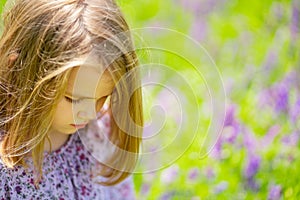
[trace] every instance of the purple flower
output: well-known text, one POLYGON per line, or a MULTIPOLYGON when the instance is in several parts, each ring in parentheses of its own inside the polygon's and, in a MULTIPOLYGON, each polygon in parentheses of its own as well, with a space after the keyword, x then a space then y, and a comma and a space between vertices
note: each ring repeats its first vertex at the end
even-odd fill
POLYGON ((216 142, 211 151, 209 155, 213 158, 216 159, 221 159, 222 157, 222 145, 223 147, 222 143, 222 139, 223 138, 219 137, 216 142))
POLYGON ((282 190, 280 185, 272 185, 269 190, 268 199, 269 200, 279 200, 281 197, 281 192, 282 190))
POLYGON ((277 53, 273 52, 275 51, 270 51, 267 56, 267 57, 265 61, 264 68, 268 74, 271 71, 278 62, 277 59, 278 61, 277 57, 278 57, 277 53))
POLYGON ((297 1, 295 0, 292 5, 292 10, 291 25, 290 27, 292 39, 294 40, 296 39, 299 32, 299 9, 300 5, 299 1, 297 1))
POLYGON ((230 126, 234 124, 235 122, 235 111, 236 109, 234 105, 231 105, 227 108, 226 113, 225 119, 224 123, 224 126, 230 126))
POLYGON ((233 144, 235 141, 239 133, 240 125, 238 123, 234 123, 233 125, 225 127, 223 130, 223 135, 222 135, 225 141, 231 144, 233 144))
POLYGON ((285 75, 284 79, 282 80, 282 84, 286 86, 286 88, 291 89, 291 88, 296 86, 299 82, 299 72, 294 70, 291 71, 285 75))
POLYGON ((190 181, 194 181, 198 178, 200 173, 198 168, 194 167, 195 168, 190 169, 188 174, 188 178, 190 181))
POLYGON ((155 119, 153 123, 157 122, 157 127, 163 127, 163 124, 162 124, 165 120, 165 118, 171 118, 179 124, 181 123, 182 117, 182 111, 181 109, 177 98, 181 99, 180 100, 180 103, 185 103, 183 98, 180 98, 185 96, 183 95, 182 95, 180 91, 178 91, 174 88, 169 88, 168 90, 163 88, 157 96, 153 104, 153 105, 157 105, 160 106, 156 108, 160 108, 154 110, 157 114, 154 115, 155 119))
POLYGON ((258 104, 259 108, 262 108, 266 106, 272 105, 271 89, 269 88, 265 88, 261 90, 259 94, 259 100, 258 104))
POLYGON ((252 153, 250 153, 248 157, 248 160, 246 166, 244 170, 244 177, 247 179, 249 179, 255 176, 258 171, 260 166, 261 160, 259 156, 252 153))
POLYGON ((244 127, 242 131, 243 131, 244 135, 243 136, 243 141, 244 145, 249 153, 250 152, 251 152, 257 148, 257 140, 253 134, 253 133, 249 131, 249 130, 244 127))
POLYGON ((174 192, 167 192, 163 194, 160 198, 160 200, 167 200, 171 199, 174 195, 174 192))
POLYGON ((207 25, 205 21, 200 20, 196 19, 198 20, 195 20, 191 27, 190 32, 191 37, 197 41, 203 41, 205 38, 207 34, 207 25))
POLYGON ((161 182, 165 184, 168 184, 172 182, 177 178, 179 173, 179 169, 178 165, 172 165, 172 166, 162 171, 161 176, 161 182))
POLYGON ((289 114, 290 116, 291 122, 295 124, 299 120, 300 114, 300 96, 298 99, 291 109, 289 114))
POLYGON ((282 111, 286 111, 288 106, 289 97, 289 93, 288 89, 285 85, 281 84, 274 88, 275 107, 275 110, 279 112, 282 111))
POLYGON ((261 142, 261 147, 264 148, 262 147, 266 147, 273 142, 274 138, 277 136, 280 131, 280 127, 279 125, 275 125, 273 126, 269 129, 267 133, 261 141, 260 144, 261 142))
POLYGON ((211 0, 207 1, 191 0, 180 0, 181 4, 183 7, 185 9, 193 13, 197 18, 201 16, 202 17, 209 14, 218 6, 223 6, 221 5, 225 3, 225 1, 217 0, 219 1, 211 0))
POLYGON ((224 124, 224 128, 222 133, 222 137, 224 140, 225 141, 232 144, 234 143, 238 135, 239 131, 239 124, 235 118, 235 114, 236 106, 234 105, 230 105, 227 109, 224 124))
POLYGON ((299 132, 294 132, 290 134, 285 136, 281 139, 281 141, 284 145, 291 146, 293 147, 297 145, 299 141, 299 136, 300 136, 299 132))
POLYGON ((154 172, 150 172, 152 173, 145 173, 143 176, 144 181, 151 182, 152 182, 154 178, 155 178, 157 174, 154 172))
POLYGON ((213 168, 209 167, 206 169, 206 177, 207 179, 211 179, 215 177, 215 173, 213 168))
POLYGON ((272 3, 271 12, 274 13, 275 20, 280 21, 282 19, 284 12, 283 5, 281 3, 277 2, 274 2, 272 3))
POLYGON ((185 9, 192 12, 197 16, 200 14, 200 9, 202 5, 201 6, 201 2, 194 1, 188 0, 181 0, 181 4, 183 7, 185 9))
POLYGON ((228 182, 226 181, 222 181, 216 185, 213 190, 214 190, 214 194, 218 194, 222 192, 228 188, 228 182))
POLYGON ((258 191, 258 190, 260 187, 254 178, 250 178, 248 179, 247 179, 246 183, 246 187, 254 191, 258 191))
POLYGON ((150 185, 146 183, 142 185, 140 191, 140 192, 143 196, 147 194, 148 193, 150 189, 150 185))
POLYGON ((294 83, 293 76, 289 74, 281 81, 282 82, 277 83, 270 88, 268 88, 262 91, 260 95, 260 106, 264 106, 267 105, 272 106, 277 113, 284 112, 288 111, 289 101, 289 91, 293 85, 294 83))

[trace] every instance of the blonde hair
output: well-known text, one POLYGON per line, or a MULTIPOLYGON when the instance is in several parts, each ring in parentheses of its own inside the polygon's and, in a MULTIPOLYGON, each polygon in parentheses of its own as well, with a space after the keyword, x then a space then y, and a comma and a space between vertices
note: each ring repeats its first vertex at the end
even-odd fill
POLYGON ((129 28, 123 16, 115 2, 111 0, 16 0, 13 6, 4 16, 4 29, 0 41, 0 122, 1 140, 0 154, 3 163, 10 167, 20 164, 26 167, 25 154, 31 150, 31 156, 40 175, 39 180, 42 175, 42 170, 44 143, 52 123, 55 110, 59 100, 64 94, 71 68, 79 65, 74 60, 92 52, 98 56, 103 63, 107 64, 115 82, 120 82, 115 89, 115 97, 110 99, 119 99, 114 103, 110 102, 111 126, 111 142, 129 154, 114 154, 109 163, 116 163, 116 156, 118 163, 116 167, 106 166, 100 174, 107 178, 103 185, 111 185, 119 182, 126 178, 133 169, 137 162, 143 121, 141 89, 138 87, 140 83, 139 75, 135 69, 138 65, 137 57, 133 47, 129 32, 129 28), (112 106, 122 107, 122 101, 126 99, 130 99, 128 107, 129 115, 124 112, 117 112, 119 122, 117 123, 112 114, 112 106), (122 80, 125 73, 128 81, 122 80), (132 120, 136 125, 127 124, 132 120))

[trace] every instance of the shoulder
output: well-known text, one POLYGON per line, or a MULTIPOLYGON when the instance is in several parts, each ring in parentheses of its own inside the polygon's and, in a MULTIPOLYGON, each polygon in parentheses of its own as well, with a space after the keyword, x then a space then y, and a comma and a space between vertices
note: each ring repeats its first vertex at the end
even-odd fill
POLYGON ((33 179, 34 178, 30 176, 30 173, 26 173, 26 172, 25 168, 21 166, 17 166, 13 168, 9 168, 5 166, 1 159, 0 160, 0 196, 6 199, 13 198, 11 199, 23 198, 27 198, 31 196, 30 192, 31 194, 30 188, 34 189, 33 179))

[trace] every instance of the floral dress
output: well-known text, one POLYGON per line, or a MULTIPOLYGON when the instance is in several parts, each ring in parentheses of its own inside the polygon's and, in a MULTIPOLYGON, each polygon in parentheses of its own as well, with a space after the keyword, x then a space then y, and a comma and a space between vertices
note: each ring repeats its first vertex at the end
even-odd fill
POLYGON ((105 180, 101 177, 97 177, 93 176, 93 169, 98 166, 99 168, 99 163, 92 155, 90 150, 99 151, 105 156, 103 149, 105 148, 105 143, 101 134, 109 133, 109 128, 108 117, 103 117, 101 120, 95 121, 89 124, 87 128, 71 135, 66 143, 59 149, 50 153, 44 152, 43 176, 37 189, 34 185, 34 180, 32 167, 33 163, 31 159, 27 159, 26 162, 31 167, 27 170, 20 166, 17 166, 13 169, 6 168, 0 158, 0 199, 38 199, 55 199, 59 200, 68 199, 76 200, 78 199, 109 200, 113 199, 117 200, 121 199, 128 200, 135 199, 133 184, 131 176, 115 186, 101 186, 94 181, 105 180))

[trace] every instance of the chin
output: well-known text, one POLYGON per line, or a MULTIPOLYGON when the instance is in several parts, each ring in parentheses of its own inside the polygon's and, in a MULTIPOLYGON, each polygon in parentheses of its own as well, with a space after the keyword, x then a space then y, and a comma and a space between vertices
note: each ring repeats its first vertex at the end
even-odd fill
POLYGON ((52 130, 59 134, 70 135, 74 134, 74 132, 75 134, 77 130, 74 128, 70 128, 66 129, 64 128, 62 129, 56 129, 52 130))

